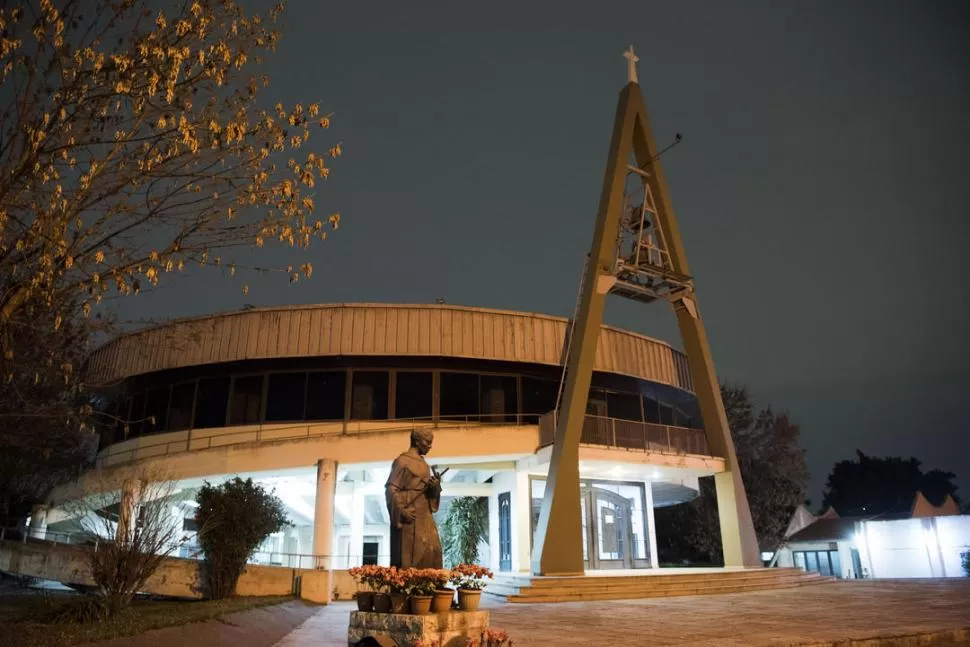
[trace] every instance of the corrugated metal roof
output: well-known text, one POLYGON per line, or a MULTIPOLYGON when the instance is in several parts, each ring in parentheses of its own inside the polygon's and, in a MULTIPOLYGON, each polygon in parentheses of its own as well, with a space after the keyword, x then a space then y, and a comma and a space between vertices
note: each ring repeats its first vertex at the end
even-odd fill
MULTIPOLYGON (((88 360, 87 379, 90 384, 106 384, 135 375, 181 367, 243 360, 316 356, 438 356, 559 365, 567 319, 544 315, 448 305, 333 304, 248 310, 181 320, 124 335, 97 349, 88 360)), ((595 370, 624 374, 693 391, 685 355, 663 342, 604 325, 596 353, 595 370)))

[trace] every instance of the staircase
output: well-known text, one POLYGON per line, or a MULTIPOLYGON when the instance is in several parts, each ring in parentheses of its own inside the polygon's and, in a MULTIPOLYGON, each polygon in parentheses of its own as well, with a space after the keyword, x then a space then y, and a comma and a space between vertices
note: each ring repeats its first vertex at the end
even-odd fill
POLYGON ((615 600, 746 592, 808 586, 834 582, 836 578, 806 572, 798 568, 742 569, 672 569, 663 569, 663 574, 637 575, 627 572, 608 575, 592 575, 580 577, 545 577, 522 574, 498 574, 485 590, 490 599, 514 603, 544 603, 601 600, 615 600))

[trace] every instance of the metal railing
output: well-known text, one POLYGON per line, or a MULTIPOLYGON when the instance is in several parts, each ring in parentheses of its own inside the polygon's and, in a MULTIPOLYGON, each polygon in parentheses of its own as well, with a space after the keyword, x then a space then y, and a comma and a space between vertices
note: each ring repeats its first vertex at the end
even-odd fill
MULTIPOLYGON (((704 430, 590 415, 585 415, 580 443, 585 444, 681 455, 689 454, 710 455, 704 430)), ((541 416, 539 421, 540 439, 540 448, 554 444, 557 418, 557 412, 553 411, 541 416)))
MULTIPOLYGON (((198 432, 203 430, 187 430, 187 437, 179 440, 145 444, 134 448, 112 450, 112 445, 98 453, 97 462, 99 466, 109 462, 126 461, 196 451, 242 443, 258 443, 318 438, 327 436, 354 435, 409 430, 421 428, 442 429, 476 426, 516 426, 526 424, 523 419, 529 418, 529 414, 478 414, 461 416, 440 416, 434 419, 428 418, 404 419, 389 421, 324 421, 294 425, 281 425, 270 423, 260 423, 236 430, 226 431, 222 429, 203 435, 193 435, 193 431, 198 432)), ((150 439, 152 435, 136 437, 150 439)), ((162 432, 160 435, 179 432, 162 432)))

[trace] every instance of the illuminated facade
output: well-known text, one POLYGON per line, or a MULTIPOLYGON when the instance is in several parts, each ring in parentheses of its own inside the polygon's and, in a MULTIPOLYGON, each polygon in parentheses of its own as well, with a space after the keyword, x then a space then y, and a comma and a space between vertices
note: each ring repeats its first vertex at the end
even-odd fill
MULTIPOLYGON (((205 481, 216 482, 240 474, 273 487, 286 504, 293 526, 269 539, 257 555, 256 562, 340 570, 362 563, 388 563, 389 524, 382 491, 391 460, 407 447, 409 431, 418 425, 434 428, 435 440, 428 462, 450 469, 443 484, 442 516, 455 496, 488 496, 490 533, 480 559, 496 571, 528 572, 555 427, 553 415, 562 378, 561 356, 567 321, 549 316, 444 305, 348 304, 249 310, 175 322, 120 337, 93 353, 86 369, 89 383, 100 385, 98 407, 120 422, 103 426, 97 468, 72 487, 59 489, 45 523, 48 530, 70 530, 76 523, 56 506, 105 481, 118 487, 147 470, 166 475, 188 496, 205 481)), ((630 569, 658 567, 653 509, 690 500, 697 493, 697 479, 724 470, 724 460, 710 455, 684 355, 662 342, 604 326, 600 337, 580 455, 584 555, 587 569, 630 569)), ((175 511, 189 536, 194 530, 191 504, 175 511)), ((192 557, 192 542, 180 554, 192 557)))

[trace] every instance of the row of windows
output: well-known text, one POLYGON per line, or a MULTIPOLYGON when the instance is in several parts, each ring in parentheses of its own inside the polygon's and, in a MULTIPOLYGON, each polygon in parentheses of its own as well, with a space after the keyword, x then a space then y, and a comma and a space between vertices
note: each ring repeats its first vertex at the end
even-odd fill
MULTIPOLYGON (((115 441, 148 433, 249 424, 312 421, 465 418, 476 421, 536 423, 538 416, 555 408, 559 382, 526 376, 426 370, 356 370, 343 370, 269 373, 199 378, 140 391, 116 403, 113 414, 120 421, 113 434, 115 441)), ((696 421, 679 410, 649 397, 594 388, 590 391, 589 414, 687 427, 694 426, 696 421)))

